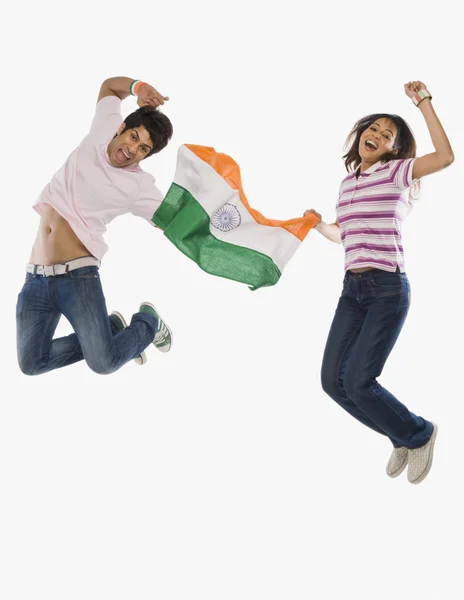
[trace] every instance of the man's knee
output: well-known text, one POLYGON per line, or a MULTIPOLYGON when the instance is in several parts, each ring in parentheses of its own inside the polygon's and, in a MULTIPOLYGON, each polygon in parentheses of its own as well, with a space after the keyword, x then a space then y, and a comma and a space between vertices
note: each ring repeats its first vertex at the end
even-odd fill
POLYGON ((18 364, 21 371, 24 375, 32 376, 40 374, 42 370, 40 366, 34 361, 28 360, 27 356, 18 355, 18 364))
POLYGON ((102 358, 96 359, 92 358, 91 360, 86 358, 86 362, 89 368, 95 373, 101 375, 107 375, 115 372, 117 369, 111 361, 102 358))

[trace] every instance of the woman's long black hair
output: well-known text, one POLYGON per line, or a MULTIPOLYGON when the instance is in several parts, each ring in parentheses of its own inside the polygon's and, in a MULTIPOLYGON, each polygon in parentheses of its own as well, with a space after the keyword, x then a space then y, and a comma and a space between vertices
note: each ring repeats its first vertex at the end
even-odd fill
POLYGON ((377 120, 383 118, 392 122, 396 125, 397 133, 393 149, 391 152, 383 156, 381 160, 385 162, 394 159, 416 158, 416 144, 414 136, 411 129, 404 119, 396 115, 384 113, 378 113, 366 116, 356 122, 347 138, 345 145, 346 153, 343 157, 347 171, 354 171, 361 164, 361 158, 359 154, 359 143, 362 133, 372 125, 377 120))

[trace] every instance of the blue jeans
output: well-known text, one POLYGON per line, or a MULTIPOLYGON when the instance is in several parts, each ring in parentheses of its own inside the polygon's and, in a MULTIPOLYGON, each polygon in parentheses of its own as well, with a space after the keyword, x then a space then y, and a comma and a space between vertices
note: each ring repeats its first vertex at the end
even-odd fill
POLYGON ((360 273, 347 272, 343 282, 343 289, 329 334, 323 358, 321 378, 324 391, 343 408, 360 422, 381 434, 388 436, 395 447, 417 448, 427 443, 432 433, 432 424, 411 412, 392 394, 378 383, 377 379, 381 374, 386 361, 395 344, 406 318, 410 302, 410 286, 406 274, 398 271, 394 273, 375 269, 360 273))
POLYGON ((110 374, 138 355, 153 341, 158 327, 157 319, 149 314, 135 313, 129 326, 120 333, 108 313, 97 266, 78 268, 63 275, 48 277, 27 273, 24 285, 18 297, 16 312, 17 328, 17 349, 19 366, 23 373, 30 375, 40 374, 84 360, 93 371, 100 374, 110 374), (64 337, 52 339, 62 314, 67 318, 75 333, 64 337))

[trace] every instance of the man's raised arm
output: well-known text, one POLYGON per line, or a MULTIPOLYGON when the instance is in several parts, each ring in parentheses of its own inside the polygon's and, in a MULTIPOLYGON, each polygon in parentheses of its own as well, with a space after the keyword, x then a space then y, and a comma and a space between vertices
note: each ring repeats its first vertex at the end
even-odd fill
POLYGON ((165 103, 170 98, 164 96, 160 93, 152 86, 142 81, 133 79, 126 77, 114 77, 105 80, 101 86, 98 98, 97 103, 103 98, 109 96, 115 96, 122 100, 131 95, 137 96, 137 102, 140 107, 148 105, 157 107, 165 103))

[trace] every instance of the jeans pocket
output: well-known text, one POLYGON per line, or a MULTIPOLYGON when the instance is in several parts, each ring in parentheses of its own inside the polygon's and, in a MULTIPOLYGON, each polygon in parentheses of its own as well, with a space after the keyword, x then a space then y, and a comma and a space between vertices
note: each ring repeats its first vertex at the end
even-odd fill
POLYGON ((396 273, 377 275, 369 280, 370 288, 374 297, 378 298, 397 295, 401 294, 403 285, 401 277, 396 273))
POLYGON ((98 268, 97 266, 89 266, 85 267, 82 267, 68 272, 67 274, 70 278, 75 279, 96 279, 99 277, 98 268))

